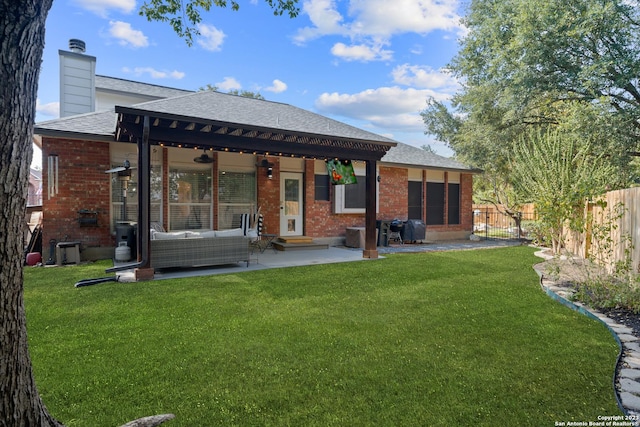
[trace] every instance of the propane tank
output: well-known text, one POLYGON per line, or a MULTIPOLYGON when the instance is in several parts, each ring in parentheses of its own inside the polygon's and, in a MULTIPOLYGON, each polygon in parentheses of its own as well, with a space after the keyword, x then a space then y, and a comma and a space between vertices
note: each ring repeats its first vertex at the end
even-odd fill
POLYGON ((127 241, 123 241, 119 243, 118 247, 116 247, 115 252, 115 260, 120 262, 129 261, 131 257, 131 251, 129 247, 127 245, 127 241))

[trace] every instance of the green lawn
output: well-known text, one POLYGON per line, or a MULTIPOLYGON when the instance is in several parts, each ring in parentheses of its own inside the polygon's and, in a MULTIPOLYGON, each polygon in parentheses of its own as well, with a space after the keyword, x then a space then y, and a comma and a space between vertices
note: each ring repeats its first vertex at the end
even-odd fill
POLYGON ((556 421, 596 421, 599 415, 620 415, 611 384, 618 348, 606 327, 553 301, 541 291, 532 265, 539 260, 528 246, 486 250, 392 255, 373 261, 268 270, 206 277, 136 283, 108 283, 82 288, 72 287, 78 279, 104 276, 105 263, 76 267, 26 269, 25 290, 30 348, 39 389, 49 410, 68 426, 113 427, 142 416, 171 412, 177 417, 166 426, 499 426, 553 426, 556 421))

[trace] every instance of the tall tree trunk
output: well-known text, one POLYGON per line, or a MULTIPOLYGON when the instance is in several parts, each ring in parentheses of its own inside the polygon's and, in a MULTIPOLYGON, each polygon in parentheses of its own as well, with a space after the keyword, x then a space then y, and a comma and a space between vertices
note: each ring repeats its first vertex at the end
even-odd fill
POLYGON ((48 413, 42 402, 35 385, 28 348, 25 314, 23 300, 23 227, 25 219, 28 181, 32 156, 32 139, 38 80, 44 46, 45 21, 53 0, 0 0, 0 222, 0 229, 3 234, 0 238, 0 426, 14 427, 27 426, 61 426, 48 413))

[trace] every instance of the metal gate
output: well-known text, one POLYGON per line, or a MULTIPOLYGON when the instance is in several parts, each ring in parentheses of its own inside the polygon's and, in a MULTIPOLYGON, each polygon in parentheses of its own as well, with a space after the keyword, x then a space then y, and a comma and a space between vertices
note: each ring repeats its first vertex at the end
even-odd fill
POLYGON ((533 212, 518 212, 516 219, 511 216, 499 211, 494 208, 476 208, 473 212, 473 234, 479 238, 486 239, 522 240, 527 239, 526 228, 522 226, 523 221, 535 220, 533 212))

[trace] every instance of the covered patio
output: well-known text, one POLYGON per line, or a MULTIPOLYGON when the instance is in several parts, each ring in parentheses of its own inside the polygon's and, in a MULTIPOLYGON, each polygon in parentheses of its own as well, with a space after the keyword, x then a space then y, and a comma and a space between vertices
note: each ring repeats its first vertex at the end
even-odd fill
MULTIPOLYGON (((208 267, 169 269, 156 272, 154 280, 162 280, 180 278, 242 273, 249 271, 336 263, 364 261, 370 260, 363 257, 361 251, 355 248, 339 247, 330 247, 326 250, 301 250, 285 254, 268 250, 263 253, 253 253, 249 265, 242 263, 208 267)), ((405 253, 453 251, 504 247, 520 245, 520 242, 507 240, 483 240, 479 241, 465 240, 434 242, 419 244, 396 245, 379 248, 380 260, 388 254, 405 253)), ((117 272, 118 281, 125 282, 136 281, 134 269, 130 269, 117 272)))
POLYGON ((138 259, 135 263, 113 267, 110 271, 120 271, 134 268, 136 280, 144 280, 154 277, 150 262, 150 203, 151 149, 153 145, 199 150, 251 154, 255 156, 312 159, 340 159, 366 162, 365 245, 362 258, 377 258, 376 225, 376 164, 390 148, 396 145, 395 141, 331 120, 319 120, 316 114, 286 104, 270 103, 256 103, 242 97, 224 98, 224 105, 216 105, 220 101, 220 94, 213 92, 200 92, 187 96, 151 102, 132 107, 115 107, 117 119, 114 141, 136 144, 138 157, 137 165, 138 191, 138 259))

